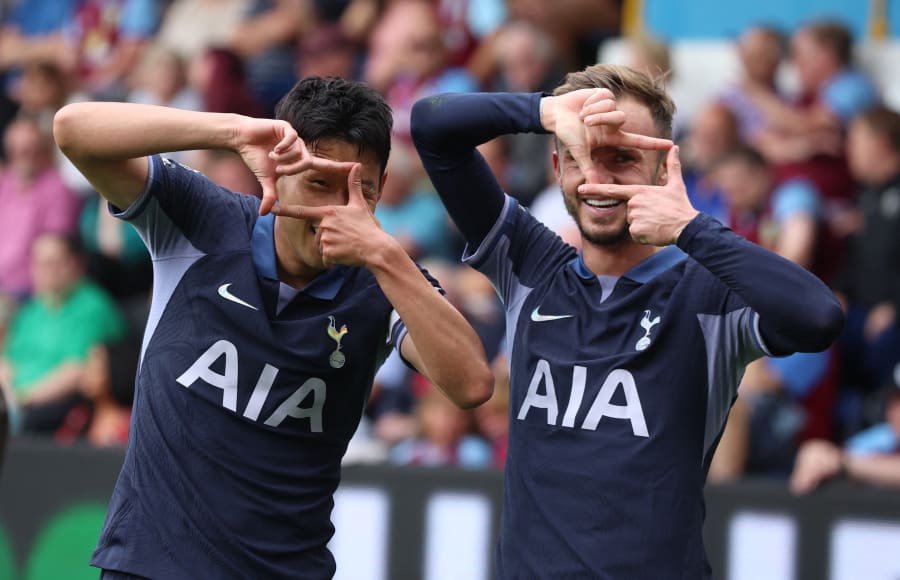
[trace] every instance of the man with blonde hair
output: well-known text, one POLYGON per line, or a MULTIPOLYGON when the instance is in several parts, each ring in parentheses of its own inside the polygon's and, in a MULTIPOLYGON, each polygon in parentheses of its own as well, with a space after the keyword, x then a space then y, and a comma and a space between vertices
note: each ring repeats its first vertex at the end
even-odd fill
POLYGON ((690 205, 683 182, 678 150, 670 140, 674 103, 656 81, 624 66, 596 65, 570 75, 554 93, 438 95, 418 102, 413 111, 413 135, 425 165, 448 210, 469 244, 463 260, 489 276, 505 305, 510 366, 510 427, 504 505, 496 563, 497 578, 709 578, 711 574, 702 541, 704 478, 746 363, 764 355, 823 350, 839 334, 842 309, 824 284, 802 268, 747 241, 690 205), (552 162, 567 208, 581 231, 582 252, 564 243, 500 189, 475 147, 499 135, 520 132, 552 132, 557 140, 552 162))

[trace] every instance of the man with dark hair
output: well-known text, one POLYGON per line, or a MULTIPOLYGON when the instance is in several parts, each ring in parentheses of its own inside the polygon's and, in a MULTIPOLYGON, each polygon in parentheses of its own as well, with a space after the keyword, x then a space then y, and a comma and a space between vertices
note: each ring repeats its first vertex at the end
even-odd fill
POLYGON ((503 513, 496 562, 496 578, 710 578, 702 537, 704 477, 746 364, 764 355, 823 349, 837 336, 843 319, 840 306, 825 286, 809 272, 744 239, 689 205, 677 150, 670 141, 674 104, 661 86, 645 75, 624 67, 596 65, 570 75, 554 93, 441 95, 418 101, 413 112, 413 136, 429 174, 450 213, 469 244, 464 259, 492 280, 505 306, 510 374, 510 424, 503 513), (581 231, 582 250, 579 254, 502 192, 475 147, 484 141, 513 132, 553 132, 558 145, 552 160, 567 208, 581 231))
POLYGON ((331 578, 336 564, 326 545, 334 532, 330 517, 343 454, 357 426, 376 370, 392 347, 462 407, 478 405, 491 395, 492 376, 476 333, 371 215, 383 185, 390 140, 391 114, 383 99, 368 87, 338 79, 309 78, 298 83, 279 105, 277 120, 118 103, 82 103, 66 106, 56 116, 54 129, 59 146, 110 203, 110 210, 139 229, 154 261, 154 292, 138 373, 128 451, 92 564, 105 570, 102 577, 197 578, 331 578), (225 190, 195 171, 158 155, 162 152, 206 148, 228 149, 239 153, 262 185, 263 200, 225 190))

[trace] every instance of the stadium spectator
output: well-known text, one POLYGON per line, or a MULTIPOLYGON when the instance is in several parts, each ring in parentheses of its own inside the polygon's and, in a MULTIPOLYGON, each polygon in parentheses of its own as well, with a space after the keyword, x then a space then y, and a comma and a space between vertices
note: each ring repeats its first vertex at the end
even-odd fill
POLYGON ((363 78, 377 90, 384 94, 394 113, 394 135, 409 142, 409 117, 411 108, 416 99, 433 94, 448 92, 469 92, 478 89, 474 79, 461 67, 447 67, 447 51, 443 41, 442 32, 434 4, 426 0, 395 0, 388 5, 372 33, 363 78))
POLYGON ((74 14, 81 0, 23 0, 16 3, 5 20, 0 25, 0 71, 18 71, 25 65, 43 62, 60 63, 71 63, 74 53, 65 36, 64 29, 73 22, 74 14))
POLYGON ((841 447, 828 440, 811 440, 801 448, 790 482, 791 492, 798 494, 804 494, 812 491, 829 480, 842 477, 852 481, 896 489, 900 489, 900 365, 894 371, 890 386, 886 387, 884 421, 853 436, 841 447))
POLYGON ((49 134, 42 130, 37 120, 29 117, 18 117, 7 129, 3 137, 6 165, 0 168, 0 231, 2 235, 0 246, 0 291, 25 299, 32 291, 30 251, 36 239, 43 233, 52 232, 71 234, 75 232, 81 200, 63 183, 60 173, 53 163, 53 146, 49 134))
MULTIPOLYGON (((178 55, 159 44, 151 44, 143 53, 130 79, 131 89, 126 98, 128 102, 154 105, 167 106, 189 110, 200 110, 204 104, 198 91, 188 84, 187 65, 178 55)), ((226 91, 228 86, 223 86, 221 90, 226 91)))
POLYGON ((666 78, 667 83, 671 81, 675 74, 673 69, 670 49, 668 43, 649 35, 644 34, 626 37, 626 48, 627 52, 626 65, 652 77, 666 78))
POLYGON ((152 265, 149 255, 136 229, 110 215, 105 203, 95 192, 86 202, 79 219, 80 238, 85 255, 86 275, 111 295, 115 300, 128 321, 129 328, 142 329, 147 321, 152 280, 152 265))
POLYGON ((853 46, 851 33, 843 23, 822 20, 810 23, 796 30, 791 39, 791 59, 797 74, 799 94, 795 102, 786 104, 775 94, 756 86, 748 86, 750 96, 764 113, 768 127, 756 142, 765 156, 775 164, 777 181, 784 181, 798 176, 811 180, 823 195, 827 218, 836 210, 850 205, 854 187, 844 156, 844 130, 854 115, 879 102, 880 96, 872 81, 853 66, 853 46))
MULTIPOLYGON (((717 481, 732 480, 745 473, 788 476, 799 444, 808 439, 830 437, 836 378, 833 373, 832 350, 821 352, 799 353, 777 358, 766 357, 750 363, 740 384, 739 395, 732 412, 735 420, 729 421, 710 469, 710 478, 717 481)), ((819 275, 824 276, 822 264, 829 264, 826 256, 821 255, 821 236, 824 232, 820 194, 810 182, 797 179, 776 186, 769 163, 755 150, 746 146, 729 150, 716 164, 713 173, 727 200, 731 215, 725 223, 742 236, 819 275)))
POLYGON ((835 285, 846 305, 847 323, 841 341, 844 395, 841 412, 849 432, 862 427, 862 401, 867 395, 888 382, 895 366, 900 360, 900 326, 896 317, 900 306, 900 165, 900 114, 880 105, 857 116, 850 125, 847 153, 850 170, 863 187, 857 198, 857 208, 846 258, 835 285))
POLYGON ((52 63, 36 62, 24 66, 20 75, 10 88, 10 93, 18 105, 18 111, 21 116, 29 116, 35 118, 43 130, 48 134, 52 126, 52 119, 55 112, 65 104, 69 97, 69 88, 73 81, 66 73, 52 63))
POLYGON ((171 0, 163 16, 155 39, 159 44, 175 53, 187 63, 203 56, 210 48, 228 48, 238 32, 254 0, 171 0))
POLYGON ((450 226, 442 205, 430 184, 414 148, 405 141, 394 139, 391 157, 386 171, 390 177, 385 183, 375 215, 384 230, 398 240, 410 256, 417 260, 432 257, 450 258, 451 237, 450 226))
POLYGON ((319 76, 323 77, 334 76, 349 79, 357 79, 361 77, 356 46, 342 31, 337 24, 328 24, 316 28, 303 35, 298 44, 296 58, 296 78, 305 78, 311 76, 319 76))
POLYGON ((190 66, 191 84, 200 95, 202 100, 201 110, 208 112, 231 113, 256 117, 263 116, 264 109, 252 92, 247 81, 245 64, 239 56, 230 50, 219 48, 211 48, 193 60, 190 66))
MULTIPOLYGON (((492 80, 493 90, 500 91, 531 92, 550 90, 563 73, 561 64, 558 60, 554 41, 545 31, 533 24, 525 21, 515 21, 504 25, 500 30, 495 44, 497 67, 497 73, 492 80)), ((506 161, 504 187, 524 205, 529 206, 551 178, 548 164, 533 163, 534 159, 543 156, 547 149, 549 140, 546 135, 528 134, 503 136, 506 161)))
POLYGON ((619 33, 621 20, 622 2, 618 0, 558 0, 554 2, 547 2, 543 0, 506 0, 507 10, 510 20, 526 20, 546 29, 553 37, 557 46, 557 52, 565 63, 564 70, 578 70, 596 61, 599 47, 604 40, 619 33))
POLYGON ((89 349, 96 343, 125 336, 126 325, 113 300, 100 288, 85 278, 82 254, 76 238, 55 234, 42 234, 34 243, 32 261, 35 295, 22 306, 11 323, 2 358, 3 380, 15 390, 23 412, 23 431, 46 434, 54 430, 77 399, 77 389, 89 349))
POLYGON ((126 446, 127 442, 133 397, 134 377, 136 373, 139 353, 139 344, 127 338, 121 340, 101 342, 91 348, 85 361, 78 385, 78 394, 85 400, 73 406, 54 435, 56 441, 65 445, 82 438, 94 447, 126 446))
POLYGON ((500 350, 491 362, 495 378, 494 393, 488 401, 473 410, 476 432, 486 439, 491 446, 492 458, 492 466, 502 470, 505 466, 508 452, 509 410, 509 363, 504 352, 500 350))
POLYGON ((460 406, 474 406, 488 399, 493 379, 477 335, 373 216, 390 150, 391 111, 381 96, 365 85, 337 79, 310 78, 299 82, 279 104, 277 121, 122 103, 82 103, 65 106, 55 118, 56 140, 120 216, 139 228, 154 259, 154 297, 137 380, 129 447, 92 564, 103 569, 156 578, 288 577, 298 573, 317 578, 332 577, 336 565, 327 545, 334 532, 330 517, 343 454, 359 422, 375 371, 391 348, 398 348, 406 361, 424 372, 460 406), (239 153, 263 185, 263 200, 227 191, 196 172, 158 155, 169 150, 224 148, 239 153), (195 484, 214 481, 199 504, 195 484))
POLYGON ((506 309, 510 375, 510 435, 496 577, 710 577, 702 536, 704 475, 737 390, 737 380, 747 363, 764 355, 823 350, 837 337, 842 320, 841 308, 827 287, 806 270, 742 238, 688 204, 677 149, 669 140, 674 105, 662 88, 645 75, 624 67, 597 65, 573 74, 549 98, 540 94, 448 94, 418 101, 413 112, 413 136, 426 168, 450 214, 469 244, 464 259, 490 277, 506 309), (559 144, 554 164, 566 202, 583 234, 582 253, 577 253, 504 194, 475 148, 479 143, 512 132, 553 132, 559 144))
POLYGON ((312 0, 252 0, 227 47, 246 64, 247 84, 254 98, 262 107, 262 116, 271 117, 274 113, 276 103, 297 82, 295 58, 298 40, 315 31, 321 25, 312 0))
POLYGON ((737 53, 741 67, 742 76, 719 95, 717 99, 735 115, 742 140, 758 148, 757 139, 764 135, 768 124, 765 113, 750 95, 755 92, 761 92, 774 99, 785 100, 778 85, 778 72, 786 52, 787 40, 778 29, 770 26, 752 26, 742 33, 737 42, 737 53))
POLYGON ((732 111, 720 103, 712 102, 704 106, 695 114, 683 143, 682 152, 683 176, 691 204, 699 211, 709 214, 723 223, 727 223, 729 210, 726 198, 712 176, 712 170, 718 160, 728 151, 738 146, 740 142, 737 120, 732 111))
POLYGON ((396 444, 390 449, 390 461, 395 465, 445 466, 457 466, 465 468, 486 468, 492 466, 493 454, 491 447, 486 440, 472 432, 473 426, 472 412, 460 408, 455 405, 434 386, 426 385, 417 397, 415 413, 417 429, 415 435, 396 444))
POLYGON ((59 20, 39 18, 23 26, 22 31, 14 26, 6 28, 0 36, 0 54, 9 55, 0 59, 0 68, 25 65, 38 62, 51 64, 75 77, 79 91, 93 98, 120 99, 125 97, 127 77, 139 60, 141 52, 156 30, 161 7, 156 0, 69 0, 44 6, 32 0, 20 4, 22 17, 19 22, 26 23, 35 16, 24 17, 24 14, 54 14, 59 20))

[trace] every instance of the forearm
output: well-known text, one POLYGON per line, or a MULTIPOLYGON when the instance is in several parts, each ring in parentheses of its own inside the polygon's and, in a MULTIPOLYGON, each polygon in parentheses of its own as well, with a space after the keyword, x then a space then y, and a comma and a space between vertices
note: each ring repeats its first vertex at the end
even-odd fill
POLYGON ((678 238, 677 245, 742 298, 760 317, 760 332, 772 354, 782 355, 794 352, 812 352, 824 350, 836 339, 843 325, 843 312, 832 292, 814 275, 797 265, 742 238, 710 217, 702 214, 688 225, 678 238))
POLYGON ((412 111, 411 131, 419 155, 448 212, 468 242, 476 246, 483 240, 499 216, 504 203, 503 192, 485 161, 475 149, 478 145, 505 134, 527 132, 544 132, 540 119, 540 94, 477 93, 473 94, 451 94, 428 97, 417 102, 412 111))
POLYGON ((441 389, 457 405, 464 408, 477 406, 489 398, 493 388, 493 377, 480 339, 464 317, 432 286, 398 244, 390 244, 382 247, 367 266, 407 327, 408 335, 402 346, 404 357, 441 389))
POLYGON ((36 383, 32 385, 23 402, 27 405, 34 404, 42 404, 58 400, 75 392, 78 388, 78 383, 81 379, 84 364, 72 362, 68 362, 61 365, 49 374, 36 383))
POLYGON ((900 488, 900 456, 894 455, 859 455, 845 454, 843 463, 847 476, 854 480, 876 485, 900 488))
POLYGON ((54 122, 54 135, 60 148, 72 159, 94 159, 100 161, 120 161, 164 152, 201 149, 232 149, 239 115, 189 111, 172 108, 138 104, 103 102, 83 102, 67 105, 56 114, 54 122))

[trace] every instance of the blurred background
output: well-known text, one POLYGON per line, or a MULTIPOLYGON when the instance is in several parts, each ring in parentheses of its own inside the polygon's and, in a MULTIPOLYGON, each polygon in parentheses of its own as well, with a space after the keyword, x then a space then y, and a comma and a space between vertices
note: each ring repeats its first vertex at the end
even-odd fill
MULTIPOLYGON (((408 114, 416 99, 440 92, 552 90, 568 72, 598 62, 622 63, 664 79, 678 106, 675 125, 691 202, 746 237, 812 270, 835 290, 848 315, 841 340, 827 352, 756 361, 749 367, 709 474, 706 537, 717 578, 732 580, 897 580, 900 576, 900 222, 900 1, 782 0, 669 2, 665 0, 0 0, 0 376, 6 455, 0 474, 0 580, 97 578, 87 566, 127 441, 134 377, 152 282, 150 259, 133 228, 110 217, 98 196, 55 147, 50 130, 54 113, 66 103, 82 100, 115 100, 266 117, 297 78, 334 75, 367 81, 385 96, 396 115, 389 177, 376 217, 438 279, 481 336, 496 373, 495 396, 474 411, 460 411, 394 356, 378 373, 363 423, 347 451, 345 481, 336 497, 334 550, 340 579, 490 579, 509 420, 503 313, 488 280, 457 262, 463 248, 411 145, 408 114)), ((577 246, 579 234, 564 208, 550 163, 550 140, 544 135, 514 135, 486 143, 481 150, 506 190, 567 241, 577 246)), ((238 157, 225 151, 178 152, 171 155, 238 193, 259 195, 258 185, 238 157)))

